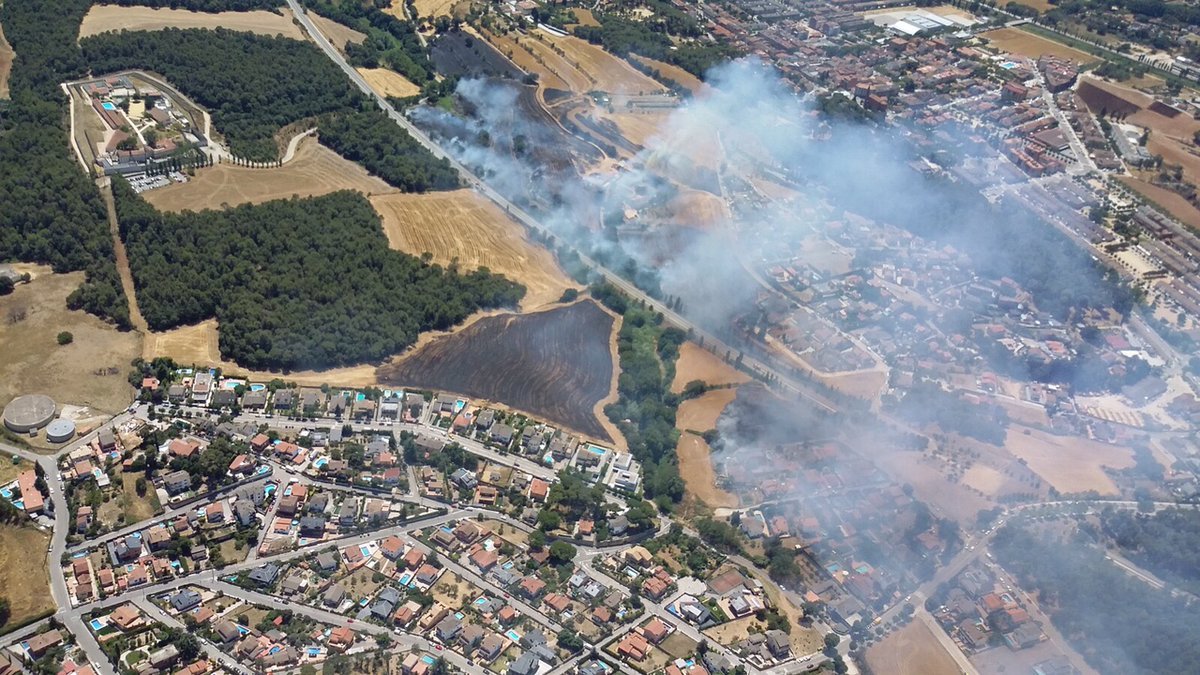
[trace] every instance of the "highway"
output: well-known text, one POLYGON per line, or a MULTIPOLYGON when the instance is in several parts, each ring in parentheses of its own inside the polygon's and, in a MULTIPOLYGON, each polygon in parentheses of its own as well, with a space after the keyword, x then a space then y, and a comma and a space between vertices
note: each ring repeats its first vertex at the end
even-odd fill
MULTIPOLYGON (((362 91, 373 100, 387 116, 404 129, 418 142, 437 158, 446 160, 462 177, 466 183, 504 209, 508 215, 539 236, 558 237, 531 215, 510 201, 443 150, 436 142, 394 108, 386 99, 375 92, 366 81, 341 55, 313 23, 298 0, 288 0, 288 4, 306 32, 316 44, 350 79, 362 91)), ((667 322, 692 333, 717 353, 727 352, 742 355, 742 365, 763 375, 770 375, 785 389, 795 393, 828 413, 837 412, 836 404, 813 387, 726 343, 649 295, 619 275, 580 251, 580 260, 602 278, 633 299, 644 302, 648 307, 662 314, 667 322)))

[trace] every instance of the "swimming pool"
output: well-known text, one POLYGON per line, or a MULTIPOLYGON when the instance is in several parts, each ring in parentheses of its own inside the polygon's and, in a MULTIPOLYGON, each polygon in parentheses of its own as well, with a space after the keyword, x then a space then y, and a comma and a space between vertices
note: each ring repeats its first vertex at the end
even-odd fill
POLYGON ((503 634, 514 642, 519 642, 521 637, 515 630, 510 629, 503 634))
POLYGON ((601 447, 589 444, 587 447, 588 451, 594 454, 598 455, 602 457, 606 454, 607 450, 601 447))
POLYGON ((269 655, 273 655, 277 653, 282 649, 280 646, 276 645, 277 646, 272 646, 269 651, 269 655))
POLYGON ((405 573, 400 577, 399 582, 402 586, 409 586, 413 578, 413 573, 405 573))
POLYGON ((94 618, 89 621, 89 624, 93 631, 100 631, 105 627, 105 623, 101 619, 97 618, 94 618))
POLYGON ((435 663, 435 659, 429 655, 424 655, 421 660, 425 663, 429 665, 433 665, 435 663))
POLYGON ((1017 68, 1018 64, 1011 61, 1007 61, 1000 64, 999 63, 1000 67, 1007 70, 1011 70, 1017 68))
POLYGON ((454 616, 459 620, 461 621, 465 616, 464 612, 459 611, 461 612, 455 612, 454 616))
POLYGON ((263 390, 267 389, 267 385, 258 383, 249 385, 249 390, 253 392, 263 391, 263 390))
POLYGON ((277 487, 275 484, 268 484, 264 486, 264 495, 268 496, 272 495, 276 491, 277 487))
POLYGON ((245 380, 227 379, 222 382, 221 387, 226 390, 235 390, 239 386, 245 386, 245 380))
POLYGON ((102 102, 102 106, 104 110, 111 111, 115 111, 116 107, 113 103, 105 101, 106 102, 102 102))
POLYGON ((359 547, 364 557, 369 557, 372 553, 371 549, 367 545, 363 545, 359 547))
POLYGON ((12 491, 6 488, 0 489, 0 494, 3 498, 11 500, 13 495, 12 491))
POLYGON ((481 598, 477 598, 474 602, 474 605, 478 606, 486 604, 488 602, 487 598, 483 597, 479 597, 481 598))
POLYGON ((313 462, 313 466, 318 469, 324 467, 330 460, 326 457, 321 457, 313 462))
POLYGON ((466 405, 467 401, 458 398, 455 402, 453 410, 456 413, 460 412, 466 405))
POLYGON ((366 394, 360 392, 356 394, 355 399, 357 401, 362 401, 366 399, 366 394))
POLYGON ((321 649, 317 647, 310 647, 307 651, 308 657, 315 657, 320 655, 321 649))
POLYGON ((240 635, 244 636, 251 632, 249 628, 244 626, 238 625, 237 629, 240 635))

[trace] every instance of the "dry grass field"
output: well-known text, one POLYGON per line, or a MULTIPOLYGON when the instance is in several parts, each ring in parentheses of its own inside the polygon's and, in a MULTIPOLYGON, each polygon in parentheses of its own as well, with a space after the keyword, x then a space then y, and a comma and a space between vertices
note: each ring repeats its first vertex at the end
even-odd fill
POLYGON ((7 453, 0 452, 0 485, 4 485, 17 479, 20 473, 33 468, 33 463, 20 458, 15 465, 12 461, 13 456, 7 453))
POLYGON ((571 27, 579 25, 586 26, 600 26, 600 24, 589 9, 577 7, 570 9, 576 19, 576 23, 572 24, 567 24, 571 27))
POLYGON ((367 38, 365 34, 332 20, 328 19, 310 11, 308 15, 315 25, 329 40, 338 50, 344 52, 348 43, 360 44, 367 38))
POLYGON ((676 423, 677 428, 702 432, 715 428, 717 420, 728 405, 736 398, 737 392, 736 388, 731 387, 720 389, 711 390, 696 398, 687 400, 681 403, 678 408, 676 423))
POLYGON ((1130 188, 1165 209, 1169 214, 1195 229, 1200 229, 1200 211, 1186 199, 1177 193, 1152 184, 1145 180, 1130 176, 1117 176, 1118 179, 1130 188))
POLYGON ((260 203, 280 198, 318 196, 345 189, 357 190, 369 195, 391 193, 396 190, 380 179, 371 175, 358 164, 347 161, 309 136, 301 141, 293 159, 281 168, 255 169, 224 164, 202 169, 188 183, 176 184, 144 193, 143 197, 156 208, 166 211, 217 209, 247 203, 260 203))
MULTIPOLYGON (((554 71, 550 65, 539 62, 534 56, 529 53, 518 43, 516 34, 510 35, 503 35, 482 31, 480 35, 517 66, 524 71, 537 74, 540 87, 567 91, 571 91, 571 85, 554 71)), ((560 63, 560 67, 569 69, 569 65, 560 63)))
POLYGON ((675 81, 681 86, 694 94, 700 91, 704 85, 702 81, 691 73, 675 65, 637 55, 631 54, 630 59, 657 70, 665 77, 675 81))
POLYGON ((1001 50, 1006 52, 1035 59, 1043 55, 1048 54, 1073 60, 1080 64, 1089 64, 1100 60, 1087 53, 1017 28, 1002 28, 980 34, 996 47, 1001 50))
POLYGON ((681 225, 707 229, 725 226, 732 220, 726 202, 719 197, 709 192, 687 188, 683 188, 666 206, 672 214, 673 221, 681 225))
MULTIPOLYGON (((450 15, 454 12, 455 6, 462 0, 416 0, 414 4, 419 18, 435 18, 439 16, 446 16, 450 15)), ((394 4, 399 4, 400 0, 396 0, 394 4)))
POLYGON ((995 496, 1002 488, 1006 481, 1005 476, 998 470, 989 466, 981 464, 975 464, 963 474, 961 482, 989 496, 995 496))
POLYGON ((114 413, 126 407, 132 399, 133 392, 126 379, 130 362, 139 354, 140 340, 136 333, 119 331, 95 317, 80 311, 67 311, 65 298, 83 282, 83 273, 54 274, 46 267, 21 266, 22 272, 27 270, 35 276, 31 283, 18 285, 12 294, 0 298, 0 406, 18 395, 32 393, 46 393, 59 403, 86 406, 99 411, 114 413), (59 346, 55 338, 60 331, 70 331, 75 339, 70 345, 59 346))
POLYGON ((127 7, 112 5, 96 5, 91 8, 81 24, 80 37, 86 37, 108 31, 131 30, 154 30, 171 27, 180 28, 224 28, 273 36, 278 34, 298 40, 305 39, 302 30, 293 23, 293 16, 287 8, 281 8, 281 14, 263 10, 240 12, 225 12, 211 13, 177 9, 138 7, 127 7))
POLYGON ((0 26, 0 98, 9 98, 9 92, 8 81, 15 53, 5 39, 2 26, 0 26))
POLYGON ((818 377, 822 383, 849 395, 868 400, 874 400, 882 392, 886 385, 888 377, 887 371, 881 370, 875 370, 863 371, 839 375, 818 377))
POLYGON ((874 672, 896 675, 958 675, 962 672, 955 661, 945 650, 924 622, 916 620, 887 637, 866 651, 866 661, 874 672))
POLYGON ((595 88, 611 93, 624 93, 628 94, 649 93, 663 90, 663 85, 632 67, 629 63, 598 46, 573 36, 559 37, 542 34, 546 41, 565 52, 565 59, 588 76, 595 84, 595 88))
MULTIPOLYGON (((580 67, 565 55, 557 52, 552 48, 550 38, 538 32, 536 37, 524 35, 514 37, 514 41, 523 52, 534 61, 534 70, 539 73, 539 78, 543 78, 547 75, 557 75, 565 84, 565 89, 580 94, 598 87, 597 83, 580 67), (528 54, 532 50, 532 57, 528 54)), ((552 85, 539 79, 540 83, 547 88, 552 85)))
POLYGON ((675 369, 675 377, 671 385, 671 390, 677 393, 682 391, 688 382, 699 380, 711 385, 739 384, 750 381, 750 376, 736 369, 711 352, 691 342, 686 342, 681 346, 675 369))
POLYGON ((372 69, 358 68, 357 70, 364 78, 374 91, 384 96, 405 97, 413 96, 420 93, 420 87, 413 83, 402 75, 386 68, 376 68, 372 69))
POLYGON ((739 503, 737 496, 720 488, 717 484, 717 477, 711 461, 711 449, 703 438, 694 434, 685 432, 680 437, 676 448, 680 472, 685 484, 685 492, 712 508, 736 508, 739 503))
POLYGON ((540 307, 556 302, 565 290, 576 286, 558 266, 550 252, 526 238, 523 229, 491 202, 472 191, 465 190, 420 194, 390 194, 370 198, 372 204, 382 217, 384 229, 391 247, 415 255, 430 252, 435 262, 445 265, 456 259, 464 269, 485 267, 526 285, 527 293, 522 302, 522 310, 540 307))
POLYGON ((645 147, 653 145, 652 140, 662 136, 664 126, 670 113, 663 111, 626 111, 618 107, 614 112, 610 113, 601 109, 596 110, 597 116, 612 121, 617 127, 622 136, 632 143, 645 147))
POLYGON ((221 359, 218 344, 218 325, 216 320, 209 320, 201 323, 158 333, 148 333, 144 336, 143 357, 149 359, 158 356, 168 356, 182 364, 202 366, 219 367, 227 374, 243 374, 256 380, 265 381, 279 377, 307 386, 318 386, 322 384, 333 384, 349 386, 370 386, 376 384, 375 367, 371 365, 364 365, 320 371, 300 371, 285 374, 250 370, 221 359))
POLYGON ((1103 472, 1104 467, 1119 469, 1132 467, 1134 462, 1131 450, 1077 437, 1061 437, 1043 431, 1011 425, 1008 431, 1004 447, 1010 452, 1024 460, 1031 469, 1062 493, 1074 493, 1094 490, 1103 495, 1118 495, 1118 489, 1110 478, 1103 472))
POLYGON ((34 618, 54 611, 55 605, 50 593, 46 551, 50 539, 49 535, 31 527, 18 527, 6 524, 0 526, 0 587, 2 594, 11 602, 11 614, 8 625, 15 626, 34 618))

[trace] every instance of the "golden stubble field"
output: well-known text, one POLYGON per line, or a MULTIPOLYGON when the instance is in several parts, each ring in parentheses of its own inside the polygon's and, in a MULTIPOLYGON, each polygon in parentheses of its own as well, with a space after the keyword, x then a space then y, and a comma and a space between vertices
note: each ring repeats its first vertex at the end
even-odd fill
POLYGON ((0 98, 8 98, 9 94, 8 80, 15 55, 11 47, 5 38, 2 26, 0 26, 0 98))
POLYGON ((355 30, 335 21, 328 19, 313 12, 308 12, 309 17, 320 32, 328 38, 331 44, 340 51, 344 52, 348 43, 360 44, 368 37, 362 32, 355 30))
POLYGON ((376 68, 372 69, 362 68, 357 68, 358 73, 363 77, 374 91, 384 96, 391 96, 403 98, 420 94, 421 88, 400 74, 385 68, 376 68))
POLYGON ((526 238, 523 229, 486 198, 466 189, 457 191, 419 194, 391 194, 372 197, 370 201, 382 218, 385 233, 392 248, 417 256, 429 252, 435 262, 445 265, 457 259, 463 269, 487 268, 524 284, 528 290, 521 306, 526 311, 548 305, 558 300, 566 289, 578 287, 559 267, 550 252, 526 238))
POLYGON ((895 675, 959 675, 962 671, 924 622, 915 619, 906 626, 895 632, 867 650, 866 661, 874 672, 895 675))
POLYGON ((143 193, 145 200, 160 210, 169 211, 215 209, 247 203, 260 203, 281 198, 318 196, 345 189, 356 190, 368 195, 392 193, 396 190, 355 163, 347 161, 312 138, 302 139, 292 160, 279 168, 258 169, 222 164, 202 169, 188 183, 176 184, 143 193))
POLYGON ((678 408, 675 427, 682 432, 676 448, 681 473, 687 494, 711 508, 735 508, 739 503, 737 496, 719 487, 711 458, 711 448, 703 437, 692 432, 703 432, 714 428, 722 412, 736 397, 737 385, 750 381, 750 377, 726 363, 718 357, 694 343, 686 342, 681 346, 671 390, 680 393, 689 381, 700 380, 711 386, 729 386, 709 391, 697 398, 684 401, 678 408))
POLYGON ((29 526, 21 527, 5 524, 0 526, 0 584, 1 594, 11 602, 10 624, 16 626, 35 617, 54 612, 55 605, 50 593, 46 551, 50 539, 49 535, 29 526))
POLYGON ((1013 54, 1034 59, 1047 54, 1073 60, 1082 65, 1093 63, 1100 60, 1090 54, 1042 37, 1019 28, 1002 28, 979 34, 1000 50, 1013 54))
POLYGON ((281 8, 278 13, 262 10, 239 12, 224 12, 210 13, 168 8, 130 7, 100 4, 92 7, 85 16, 80 28, 80 38, 110 31, 131 30, 156 30, 170 27, 214 29, 218 27, 267 35, 280 35, 299 40, 305 39, 302 31, 293 21, 293 14, 286 8, 281 8))
POLYGON ((65 404, 84 406, 107 413, 114 413, 126 407, 133 397, 133 391, 126 379, 132 360, 140 354, 140 338, 136 332, 122 332, 84 311, 71 311, 66 308, 66 297, 83 282, 84 273, 54 274, 46 266, 16 265, 18 271, 29 271, 35 278, 28 284, 19 284, 11 295, 0 297, 0 407, 19 395, 41 392, 50 396, 61 406, 65 404), (74 337, 72 344, 59 346, 56 338, 60 331, 69 331, 74 337))

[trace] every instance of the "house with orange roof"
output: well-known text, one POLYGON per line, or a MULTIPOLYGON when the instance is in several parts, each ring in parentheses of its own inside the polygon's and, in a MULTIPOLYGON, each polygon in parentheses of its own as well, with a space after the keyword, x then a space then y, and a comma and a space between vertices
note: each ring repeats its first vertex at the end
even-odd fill
POLYGON ((660 643, 670 635, 670 629, 659 617, 655 617, 641 628, 641 632, 644 637, 652 643, 656 644, 660 643))
POLYGON ((529 495, 530 499, 539 502, 544 502, 548 494, 549 484, 545 481, 539 478, 535 478, 530 481, 529 495))
POLYGON ((617 650, 618 654, 623 657, 638 661, 643 661, 651 649, 650 645, 644 637, 637 633, 630 633, 618 643, 617 650))
POLYGON ((544 599, 544 603, 556 612, 560 613, 570 608, 570 599, 565 595, 558 593, 549 593, 544 599))
POLYGON ((348 626, 340 626, 333 629, 328 640, 328 646, 332 649, 343 652, 353 645, 355 638, 354 632, 348 626))
POLYGON ((470 562, 484 572, 487 572, 497 564, 499 557, 498 551, 481 548, 470 555, 470 562))
POLYGON ((407 569, 414 569, 420 566, 426 557, 423 551, 413 546, 403 557, 403 561, 407 569))
POLYGON ((384 556, 392 560, 394 560, 403 555, 405 544, 403 540, 396 536, 392 535, 384 539, 380 544, 380 549, 384 556))

